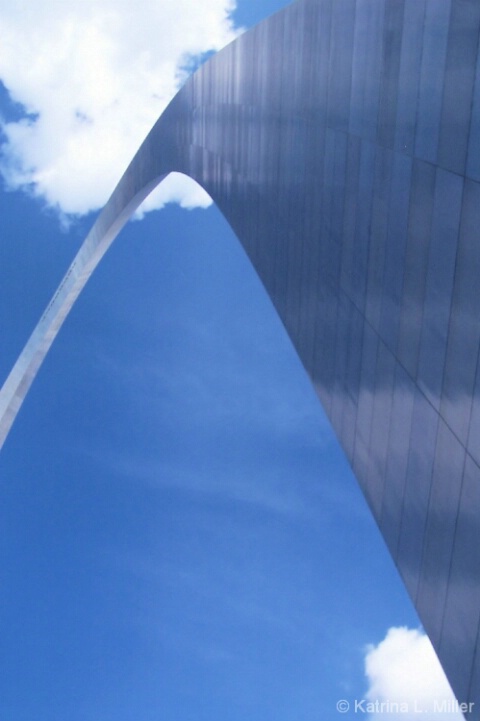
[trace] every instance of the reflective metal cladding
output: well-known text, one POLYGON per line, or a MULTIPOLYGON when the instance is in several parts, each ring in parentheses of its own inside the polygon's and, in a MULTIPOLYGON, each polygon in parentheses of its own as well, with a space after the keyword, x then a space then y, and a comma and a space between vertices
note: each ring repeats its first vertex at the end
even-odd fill
POLYGON ((183 87, 149 134, 99 218, 8 379, 0 395, 0 443, 4 439, 33 378, 58 329, 96 264, 137 205, 169 171, 180 171, 194 178, 208 191, 231 224, 268 291, 340 439, 392 555, 460 702, 475 702, 473 717, 480 714, 480 655, 478 644, 480 609, 480 373, 478 361, 480 338, 480 58, 479 51, 480 3, 476 0, 299 0, 244 35, 204 65, 183 87))

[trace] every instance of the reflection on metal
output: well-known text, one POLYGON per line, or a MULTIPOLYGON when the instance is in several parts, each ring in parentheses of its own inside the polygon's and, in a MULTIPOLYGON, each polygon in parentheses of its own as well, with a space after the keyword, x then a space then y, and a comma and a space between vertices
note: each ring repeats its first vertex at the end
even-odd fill
POLYGON ((234 229, 274 303, 340 439, 394 559, 460 702, 475 702, 475 718, 480 710, 480 655, 477 651, 480 613, 480 371, 477 359, 480 342, 480 183, 480 63, 478 56, 480 5, 477 0, 299 0, 243 36, 204 65, 184 86, 149 134, 96 223, 10 375, 0 395, 0 434, 2 442, 44 357, 70 308, 107 248, 139 203, 169 171, 180 171, 196 179, 214 199, 234 229))

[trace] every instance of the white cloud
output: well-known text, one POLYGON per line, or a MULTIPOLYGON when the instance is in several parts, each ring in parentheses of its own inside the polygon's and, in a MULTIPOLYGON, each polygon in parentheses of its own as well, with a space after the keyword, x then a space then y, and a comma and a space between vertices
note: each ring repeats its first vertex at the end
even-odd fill
POLYGON ((211 198, 201 186, 189 177, 179 173, 170 173, 164 180, 143 202, 135 214, 134 219, 141 219, 145 213, 162 207, 169 202, 175 202, 185 209, 191 209, 200 207, 204 208, 209 206, 212 202, 211 198))
MULTIPOLYGON (((0 78, 13 100, 22 106, 29 115, 15 122, 3 122, 1 128, 4 139, 0 169, 8 188, 24 188, 64 215, 83 214, 103 206, 141 142, 185 77, 185 66, 192 58, 210 50, 218 50, 234 38, 236 33, 230 16, 235 0, 120 0, 16 0, 0 0, 0 78)), ((179 202, 185 207, 209 204, 209 198, 183 176, 176 176, 144 208, 152 209, 170 201, 179 202)))
POLYGON ((368 647, 365 662, 365 670, 369 685, 364 708, 368 710, 368 703, 376 705, 368 718, 375 720, 404 721, 436 721, 440 718, 444 721, 465 721, 462 713, 457 710, 455 698, 433 648, 427 636, 420 631, 404 628, 390 628, 384 640, 377 645, 368 647))

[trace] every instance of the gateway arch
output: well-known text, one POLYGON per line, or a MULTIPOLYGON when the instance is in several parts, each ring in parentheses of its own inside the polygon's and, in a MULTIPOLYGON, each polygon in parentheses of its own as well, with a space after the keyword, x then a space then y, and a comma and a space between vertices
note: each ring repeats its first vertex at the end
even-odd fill
POLYGON ((39 367, 74 302, 106 250, 142 200, 171 170, 188 174, 206 189, 232 226, 268 292, 328 414, 411 597, 459 701, 474 704, 472 718, 480 715, 480 366, 480 58, 479 51, 480 3, 476 0, 298 0, 241 37, 209 61, 187 82, 151 130, 90 232, 0 392, 0 446, 4 440, 39 367))

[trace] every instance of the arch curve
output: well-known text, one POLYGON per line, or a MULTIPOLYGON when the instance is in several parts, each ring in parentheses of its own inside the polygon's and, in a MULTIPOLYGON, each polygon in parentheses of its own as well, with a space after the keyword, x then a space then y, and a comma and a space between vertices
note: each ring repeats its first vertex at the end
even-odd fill
POLYGON ((459 701, 474 704, 473 718, 480 714, 480 542, 480 515, 471 508, 480 508, 480 370, 480 298, 476 290, 480 256, 480 157, 477 151, 480 121, 480 82, 475 78, 480 30, 480 5, 459 0, 423 0, 423 26, 419 33, 412 4, 381 0, 298 0, 212 57, 183 87, 153 127, 93 227, 0 392, 0 446, 4 440, 41 363, 68 312, 101 258, 139 203, 171 170, 182 172, 197 181, 215 201, 242 243, 276 308, 324 406, 459 701), (448 18, 448 33, 436 32, 441 18, 448 18), (414 69, 410 61, 412 47, 422 59, 414 69))

